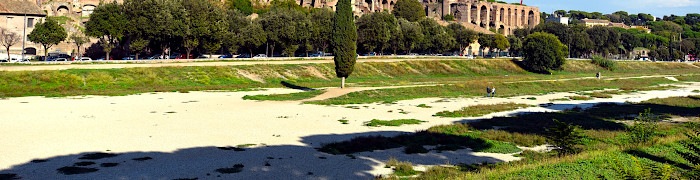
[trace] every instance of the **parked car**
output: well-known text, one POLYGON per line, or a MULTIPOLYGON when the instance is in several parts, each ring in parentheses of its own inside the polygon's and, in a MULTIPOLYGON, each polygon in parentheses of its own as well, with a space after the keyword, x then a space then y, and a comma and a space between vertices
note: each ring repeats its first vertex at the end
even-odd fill
POLYGON ((145 58, 151 60, 158 59, 162 59, 164 58, 160 55, 155 55, 153 56, 145 58))
POLYGON ((235 58, 251 58, 251 55, 249 54, 242 54, 240 55, 239 55, 235 58))
POLYGON ((252 58, 267 58, 267 55, 263 54, 259 54, 257 55, 256 55, 252 58))
POLYGON ((230 54, 226 54, 228 55, 224 55, 217 57, 220 58, 233 58, 234 56, 230 54))
POLYGON ((474 59, 474 56, 472 55, 466 55, 462 57, 465 57, 463 58, 470 59, 474 59))
POLYGON ((68 59, 66 58, 55 58, 54 61, 68 61, 68 59))
POLYGON ((314 54, 309 55, 309 57, 322 57, 326 54, 325 53, 321 51, 317 51, 317 52, 312 53, 314 54))
POLYGON ((91 61, 93 60, 89 57, 81 57, 76 60, 80 61, 91 61))
POLYGON ((128 56, 123 58, 121 59, 123 60, 135 60, 135 56, 128 56))

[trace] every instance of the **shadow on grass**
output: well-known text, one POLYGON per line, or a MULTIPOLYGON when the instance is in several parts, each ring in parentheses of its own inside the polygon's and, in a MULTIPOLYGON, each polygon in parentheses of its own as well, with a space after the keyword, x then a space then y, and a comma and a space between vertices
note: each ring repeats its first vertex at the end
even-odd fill
POLYGON ((674 161, 666 158, 653 155, 646 152, 634 149, 630 149, 632 150, 626 150, 623 152, 640 158, 644 158, 660 163, 664 163, 668 164, 685 169, 685 170, 689 170, 693 169, 693 168, 685 164, 674 161))
POLYGON ((306 91, 312 91, 317 90, 312 88, 300 86, 293 84, 290 83, 285 81, 281 81, 280 83, 285 87, 299 90, 306 91))
POLYGON ((6 169, 0 170, 0 178, 5 179, 211 179, 215 178, 230 179, 373 179, 376 175, 369 173, 377 166, 383 166, 382 162, 388 161, 390 157, 427 165, 438 165, 443 164, 447 161, 454 162, 481 162, 499 162, 499 160, 486 156, 481 156, 463 152, 455 153, 450 152, 425 154, 418 155, 399 153, 397 149, 383 151, 367 152, 351 156, 329 154, 317 151, 313 146, 317 147, 324 143, 347 140, 361 136, 384 135, 395 135, 404 133, 395 131, 382 131, 369 133, 316 135, 303 137, 302 141, 306 145, 277 145, 273 146, 261 145, 243 148, 210 146, 183 148, 170 152, 126 152, 122 153, 102 152, 83 152, 33 160, 18 164, 6 169))

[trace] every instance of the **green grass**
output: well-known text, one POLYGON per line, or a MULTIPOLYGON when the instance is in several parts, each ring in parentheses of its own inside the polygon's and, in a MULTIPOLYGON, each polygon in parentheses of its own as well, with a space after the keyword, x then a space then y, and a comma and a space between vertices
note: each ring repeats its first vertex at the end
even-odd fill
POLYGON ((462 109, 455 111, 443 111, 436 114, 433 116, 450 117, 476 117, 496 112, 510 111, 522 108, 529 107, 530 106, 525 104, 505 103, 500 104, 488 105, 479 105, 464 107, 462 109))
POLYGON ((287 101, 302 100, 312 98, 322 94, 326 92, 325 90, 309 90, 311 91, 306 91, 302 92, 287 94, 283 94, 261 95, 247 95, 243 97, 243 99, 248 100, 259 100, 280 101, 287 101))
POLYGON ((432 108, 432 106, 428 106, 425 104, 420 104, 416 107, 427 108, 432 108))
POLYGON ((414 119, 409 119, 389 120, 390 121, 381 120, 374 119, 370 121, 365 123, 365 126, 377 127, 384 126, 400 126, 406 124, 419 124, 427 121, 422 121, 414 119))
POLYGON ((589 96, 570 96, 569 98, 572 100, 589 100, 594 99, 589 96))
MULTIPOLYGON (((126 68, 122 69, 77 69, 53 71, 0 71, 0 97, 37 96, 107 95, 123 95, 152 92, 198 91, 207 90, 232 90, 283 87, 282 82, 310 88, 337 86, 339 82, 335 75, 332 62, 324 64, 262 65, 187 67, 126 68), (252 81, 238 73, 243 71, 255 75, 265 82, 252 81)), ((353 86, 372 86, 403 85, 426 82, 469 85, 479 84, 485 86, 485 82, 497 82, 548 79, 588 77, 593 73, 600 71, 599 67, 584 61, 570 60, 564 66, 564 71, 555 72, 554 75, 541 75, 527 72, 511 61, 502 59, 486 60, 460 60, 446 59, 439 61, 422 61, 357 63, 353 76, 347 80, 353 86)), ((660 63, 620 62, 618 71, 606 73, 606 77, 663 74, 688 74, 678 78, 683 81, 699 81, 700 77, 696 75, 697 69, 684 63, 660 63)), ((482 96, 484 92, 481 88, 470 94, 482 96)), ((456 92, 448 96, 453 97, 460 95, 456 92)), ((503 93, 499 85, 499 97, 503 93)))
POLYGON ((600 92, 591 92, 593 93, 589 93, 585 94, 588 95, 592 97, 599 98, 612 98, 612 95, 606 93, 600 92))
POLYGON ((337 121, 341 122, 343 124, 350 124, 348 122, 350 121, 345 119, 341 119, 337 121))
POLYGON ((596 56, 592 58, 591 63, 595 64, 610 71, 613 71, 617 69, 617 62, 616 62, 612 60, 606 59, 602 57, 600 57, 596 56))
POLYGON ((601 104, 589 109, 578 111, 567 111, 555 113, 544 113, 526 114, 513 117, 496 118, 463 124, 445 125, 431 127, 427 132, 453 136, 477 138, 486 141, 496 141, 500 143, 523 145, 536 145, 543 144, 544 127, 550 127, 545 123, 555 119, 571 123, 580 126, 584 133, 583 146, 584 151, 578 154, 559 156, 551 152, 542 153, 531 151, 524 151, 518 156, 526 158, 523 160, 504 163, 467 165, 459 165, 455 167, 433 167, 420 174, 418 179, 624 179, 621 175, 622 171, 658 180, 663 175, 667 175, 673 179, 684 179, 693 165, 683 158, 678 152, 689 152, 680 145, 687 138, 682 134, 692 127, 681 123, 661 123, 658 132, 659 136, 653 141, 657 144, 637 145, 629 145, 625 130, 627 126, 619 121, 630 119, 629 115, 634 115, 649 108, 656 114, 690 117, 696 121, 700 111, 700 97, 696 96, 655 99, 633 104, 601 104), (493 130, 494 126, 503 127, 498 130, 493 130))
MULTIPOLYGON (((433 97, 451 98, 456 97, 468 97, 483 96, 488 82, 467 82, 451 85, 446 85, 404 88, 371 90, 367 91, 354 92, 338 97, 324 100, 304 102, 308 104, 330 105, 353 104, 359 104, 381 102, 393 102, 403 100, 433 97)), ((642 79, 596 80, 589 79, 583 80, 560 81, 552 82, 530 82, 508 83, 494 83, 498 90, 499 96, 504 97, 523 95, 542 94, 554 92, 585 91, 608 89, 627 89, 644 88, 661 84, 670 83, 674 82, 664 78, 646 78, 642 79)))

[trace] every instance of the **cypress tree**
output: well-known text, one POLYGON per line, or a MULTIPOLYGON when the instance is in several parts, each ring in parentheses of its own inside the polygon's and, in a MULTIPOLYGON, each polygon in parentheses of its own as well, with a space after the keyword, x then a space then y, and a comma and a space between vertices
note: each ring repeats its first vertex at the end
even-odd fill
POLYGON ((337 5, 336 14, 333 20, 333 25, 332 44, 335 55, 334 60, 336 73, 337 77, 342 78, 341 88, 345 88, 345 79, 353 72, 357 57, 356 51, 357 31, 354 21, 350 0, 339 0, 337 5))

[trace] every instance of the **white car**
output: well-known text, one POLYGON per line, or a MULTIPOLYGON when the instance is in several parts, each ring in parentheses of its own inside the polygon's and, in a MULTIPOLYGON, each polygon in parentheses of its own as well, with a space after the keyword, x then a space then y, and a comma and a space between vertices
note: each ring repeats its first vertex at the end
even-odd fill
POLYGON ((252 58, 266 58, 268 57, 264 54, 259 54, 257 55, 256 55, 252 58))
POLYGON ((77 60, 79 61, 91 61, 93 60, 89 57, 82 57, 77 60))
POLYGON ((474 59, 474 56, 472 55, 466 55, 462 57, 465 57, 463 58, 470 59, 474 59))

